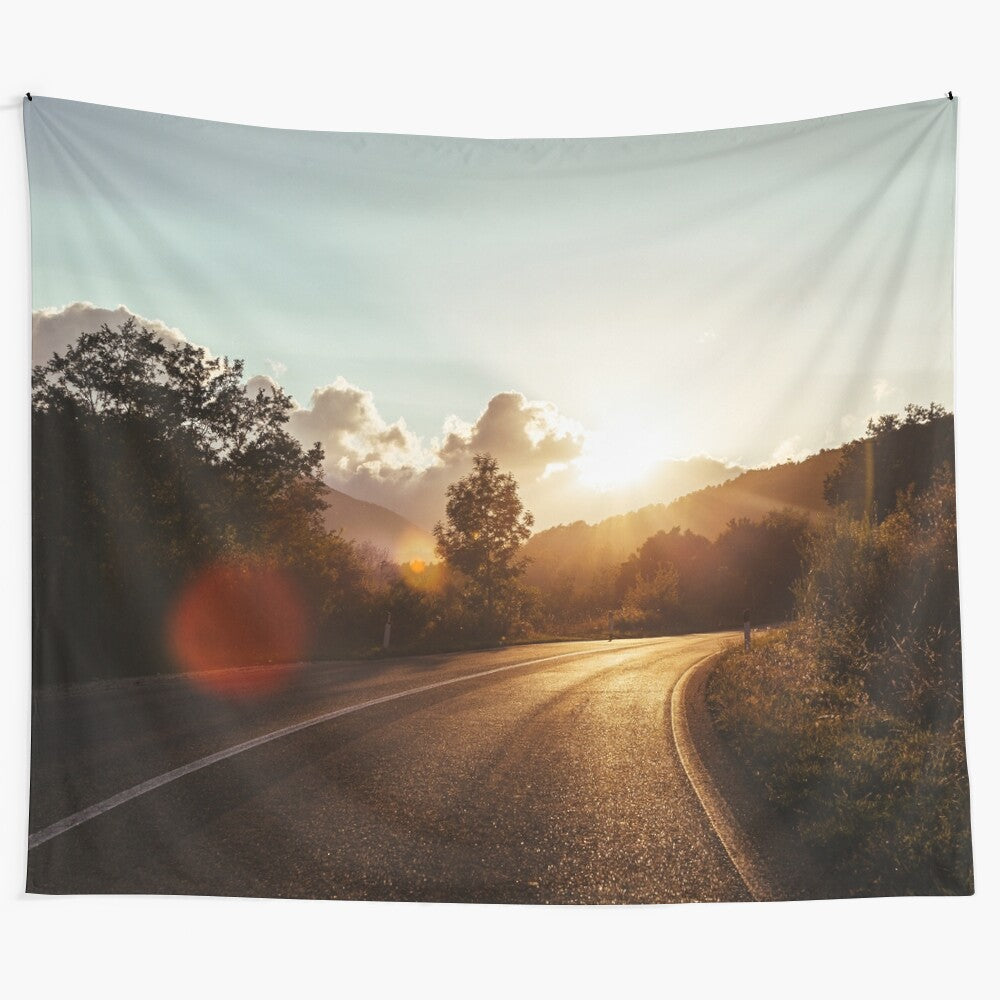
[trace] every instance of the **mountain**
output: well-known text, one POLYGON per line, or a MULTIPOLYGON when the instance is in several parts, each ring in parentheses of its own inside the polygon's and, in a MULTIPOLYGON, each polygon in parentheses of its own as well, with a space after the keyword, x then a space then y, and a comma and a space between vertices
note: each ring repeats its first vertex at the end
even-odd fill
POLYGON ((432 535, 418 527, 400 515, 386 508, 370 502, 358 500, 346 494, 328 487, 324 497, 328 505, 323 513, 324 523, 328 530, 341 530, 345 538, 387 550, 392 560, 401 563, 417 560, 428 562, 435 560, 435 541, 432 535))
POLYGON ((822 451, 800 462, 789 462, 773 467, 747 471, 725 482, 695 491, 666 504, 654 504, 592 524, 581 521, 548 529, 531 537, 525 545, 525 554, 532 560, 524 579, 533 586, 547 586, 563 575, 583 579, 618 565, 650 536, 660 530, 669 531, 676 526, 713 539, 719 535, 731 519, 744 517, 756 520, 769 510, 789 508, 814 520, 824 517, 830 510, 823 497, 823 482, 841 460, 842 448, 822 451))
POLYGON ((756 520, 770 510, 787 508, 813 519, 829 515, 830 509, 823 496, 825 478, 840 464, 843 448, 822 451, 799 462, 788 462, 768 468, 749 470, 723 484, 706 488, 683 496, 665 507, 671 527, 676 525, 713 539, 719 535, 731 519, 744 517, 756 520))
MULTIPOLYGON (((593 524, 618 515, 623 511, 636 510, 656 498, 665 503, 707 486, 720 484, 742 473, 745 469, 705 456, 696 456, 687 459, 660 461, 636 482, 624 485, 617 485, 600 490, 580 490, 574 498, 574 516, 579 520, 593 524)), ((531 509, 530 495, 526 495, 526 502, 531 509)), ((551 520, 545 527, 552 526, 551 520)))

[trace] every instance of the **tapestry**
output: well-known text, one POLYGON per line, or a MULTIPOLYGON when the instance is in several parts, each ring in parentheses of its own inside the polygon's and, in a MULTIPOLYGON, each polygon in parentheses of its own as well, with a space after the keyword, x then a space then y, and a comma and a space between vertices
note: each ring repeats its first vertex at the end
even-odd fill
POLYGON ((972 894, 973 884, 962 693, 953 424, 953 238, 957 101, 947 98, 805 121, 673 135, 507 140, 297 131, 210 122, 32 96, 24 101, 32 241, 32 729, 27 890, 36 893, 138 893, 450 902, 588 904, 972 894))

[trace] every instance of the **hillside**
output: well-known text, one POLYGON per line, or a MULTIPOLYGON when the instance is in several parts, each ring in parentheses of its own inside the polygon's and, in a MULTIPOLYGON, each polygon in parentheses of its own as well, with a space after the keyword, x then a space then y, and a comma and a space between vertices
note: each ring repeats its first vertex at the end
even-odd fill
MULTIPOLYGON (((664 504, 708 486, 721 484, 742 473, 745 469, 705 456, 695 456, 681 460, 663 460, 651 467, 646 474, 634 481, 601 489, 580 490, 574 498, 573 516, 577 520, 593 524, 649 504, 654 497, 664 504)), ((559 523, 549 519, 543 524, 536 521, 539 531, 559 523)), ((530 509, 530 500, 525 497, 530 509)))
POLYGON ((323 515, 324 523, 328 530, 341 530, 345 538, 387 550, 392 560, 398 562, 410 562, 414 560, 431 561, 435 558, 435 542, 433 537, 400 515, 386 508, 373 503, 359 500, 327 487, 325 498, 328 505, 323 515))
POLYGON ((525 545, 525 553, 532 561, 525 578, 533 586, 547 586, 563 574, 581 578, 622 562, 651 535, 661 530, 670 531, 675 525, 714 540, 732 518, 758 519, 769 510, 789 508, 813 519, 824 516, 829 509, 823 498, 823 482, 840 461, 842 448, 823 451, 800 462, 791 462, 765 469, 750 470, 725 482, 690 493, 668 504, 655 504, 592 524, 581 521, 548 529, 533 536, 525 545))

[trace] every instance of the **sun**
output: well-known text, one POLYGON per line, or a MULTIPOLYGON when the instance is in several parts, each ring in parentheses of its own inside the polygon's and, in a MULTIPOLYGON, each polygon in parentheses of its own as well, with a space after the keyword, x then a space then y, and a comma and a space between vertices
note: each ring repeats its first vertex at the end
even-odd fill
POLYGON ((634 432, 622 430, 595 432, 588 435, 582 454, 576 463, 581 484, 595 491, 606 492, 637 484, 646 477, 657 460, 656 455, 650 451, 648 442, 634 432))

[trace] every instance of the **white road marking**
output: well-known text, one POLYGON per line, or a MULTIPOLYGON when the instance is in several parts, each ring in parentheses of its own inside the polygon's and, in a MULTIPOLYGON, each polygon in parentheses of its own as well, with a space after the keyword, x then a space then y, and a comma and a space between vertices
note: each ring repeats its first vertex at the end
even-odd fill
POLYGON ((708 820, 711 827, 753 900, 760 901, 777 899, 759 868, 752 842, 733 814, 731 808, 713 780, 699 753, 691 731, 686 703, 687 687, 700 667, 721 655, 716 653, 699 659, 684 672, 675 684, 671 697, 671 721, 675 747, 683 768, 708 820))
POLYGON ((136 798, 204 768, 273 741, 325 722, 384 703, 420 694, 428 691, 514 669, 567 658, 585 656, 652 645, 647 642, 603 647, 595 650, 569 652, 506 665, 413 688, 328 712, 254 738, 186 764, 131 787, 54 823, 28 836, 28 846, 30 850, 84 823, 136 798))

